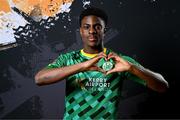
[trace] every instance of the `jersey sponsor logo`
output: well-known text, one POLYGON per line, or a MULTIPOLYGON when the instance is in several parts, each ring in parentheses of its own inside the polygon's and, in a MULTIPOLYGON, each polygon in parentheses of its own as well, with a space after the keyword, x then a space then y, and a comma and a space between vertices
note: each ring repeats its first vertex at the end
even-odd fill
POLYGON ((88 78, 88 81, 82 86, 81 87, 82 89, 88 91, 88 92, 101 91, 107 91, 109 89, 110 85, 110 84, 111 83, 107 82, 107 78, 100 77, 98 78, 88 78))

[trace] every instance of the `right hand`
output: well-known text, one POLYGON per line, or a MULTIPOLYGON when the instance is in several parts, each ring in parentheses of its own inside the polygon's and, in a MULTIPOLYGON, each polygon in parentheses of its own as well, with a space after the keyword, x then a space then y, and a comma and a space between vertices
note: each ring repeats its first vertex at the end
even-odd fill
POLYGON ((99 71, 103 73, 105 73, 105 71, 101 68, 97 66, 96 65, 97 62, 102 58, 108 59, 107 58, 107 57, 105 53, 102 52, 100 53, 96 56, 89 60, 85 62, 83 62, 83 65, 84 71, 99 71))

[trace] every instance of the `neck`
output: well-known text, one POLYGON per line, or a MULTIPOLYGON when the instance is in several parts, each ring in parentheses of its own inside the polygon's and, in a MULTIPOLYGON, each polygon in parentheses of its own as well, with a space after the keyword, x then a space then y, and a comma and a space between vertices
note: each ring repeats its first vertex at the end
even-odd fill
POLYGON ((102 52, 104 50, 104 46, 98 47, 100 46, 96 47, 85 47, 84 46, 83 51, 90 54, 96 54, 102 52))
MULTIPOLYGON (((89 53, 85 52, 83 49, 79 52, 81 52, 81 55, 86 56, 84 57, 92 58, 96 56, 97 56, 98 53, 95 53, 91 54, 93 53, 89 53)), ((107 49, 105 48, 104 47, 103 52, 106 54, 107 49)))

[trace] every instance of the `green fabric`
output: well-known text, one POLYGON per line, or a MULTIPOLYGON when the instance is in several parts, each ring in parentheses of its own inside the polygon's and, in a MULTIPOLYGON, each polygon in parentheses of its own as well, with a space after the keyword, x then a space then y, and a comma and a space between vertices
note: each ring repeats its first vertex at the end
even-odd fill
MULTIPOLYGON (((131 79, 141 84, 145 85, 145 81, 140 79, 134 75, 127 72, 117 73, 110 74, 106 76, 100 72, 94 71, 89 71, 85 72, 81 72, 73 75, 67 78, 66 83, 66 91, 65 106, 65 110, 64 119, 71 120, 69 119, 75 120, 80 119, 84 120, 85 119, 114 119, 116 118, 115 113, 116 115, 118 98, 121 94, 121 88, 122 80, 125 78, 131 79)), ((60 55, 55 61, 47 66, 48 69, 62 67, 71 65, 86 61, 91 58, 88 58, 80 53, 80 51, 72 51, 72 52, 60 55)), ((122 58, 134 64, 139 65, 136 61, 129 57, 120 55, 122 58)), ((100 66, 105 62, 104 60, 100 60, 97 65, 100 66)), ((108 54, 113 51, 107 49, 106 54, 108 54)))

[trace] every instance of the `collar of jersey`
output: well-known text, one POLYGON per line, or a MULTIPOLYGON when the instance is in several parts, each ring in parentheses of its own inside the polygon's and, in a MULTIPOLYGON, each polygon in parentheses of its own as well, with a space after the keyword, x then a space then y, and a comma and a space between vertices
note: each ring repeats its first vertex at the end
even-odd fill
MULTIPOLYGON (((83 49, 81 49, 80 53, 84 56, 88 58, 92 58, 94 57, 99 53, 95 54, 85 53, 83 49)), ((104 47, 103 52, 106 53, 107 48, 105 48, 104 47)))

